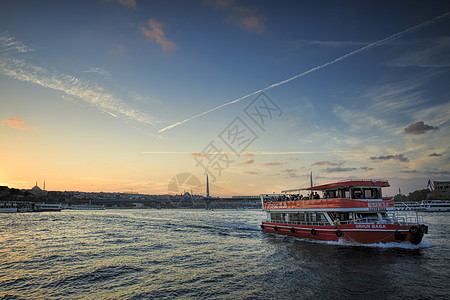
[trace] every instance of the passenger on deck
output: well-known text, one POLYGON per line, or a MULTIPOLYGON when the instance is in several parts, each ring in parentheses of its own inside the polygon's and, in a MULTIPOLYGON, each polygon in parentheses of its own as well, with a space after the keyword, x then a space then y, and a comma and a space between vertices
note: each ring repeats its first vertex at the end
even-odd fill
POLYGON ((320 197, 318 193, 316 192, 315 191, 314 198, 315 199, 320 199, 320 197))

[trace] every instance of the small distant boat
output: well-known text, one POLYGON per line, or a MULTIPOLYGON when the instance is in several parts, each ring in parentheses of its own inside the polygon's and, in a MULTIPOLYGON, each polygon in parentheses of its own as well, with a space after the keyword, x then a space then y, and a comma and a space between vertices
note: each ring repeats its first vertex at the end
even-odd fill
POLYGON ((386 180, 349 180, 306 188, 284 191, 280 194, 260 194, 263 209, 267 212, 267 219, 260 224, 263 231, 305 238, 329 241, 336 241, 340 240, 365 244, 408 241, 414 244, 419 244, 422 240, 423 236, 428 233, 428 226, 423 224, 423 218, 417 214, 413 217, 396 213, 393 198, 382 197, 381 188, 390 186, 386 180), (308 195, 304 197, 299 193, 306 190, 308 195))
POLYGON ((42 203, 40 204, 36 204, 37 207, 38 205, 38 210, 41 211, 61 211, 63 207, 62 208, 62 204, 50 204, 42 203))
POLYGON ((73 205, 68 207, 68 209, 79 210, 105 210, 105 209, 104 205, 98 205, 86 204, 84 205, 73 205))
POLYGON ((18 212, 17 204, 14 202, 8 201, 6 202, 0 202, 0 213, 14 213, 18 212))
POLYGON ((450 211, 450 201, 446 200, 425 200, 420 202, 418 206, 414 207, 416 211, 427 212, 446 212, 450 211))

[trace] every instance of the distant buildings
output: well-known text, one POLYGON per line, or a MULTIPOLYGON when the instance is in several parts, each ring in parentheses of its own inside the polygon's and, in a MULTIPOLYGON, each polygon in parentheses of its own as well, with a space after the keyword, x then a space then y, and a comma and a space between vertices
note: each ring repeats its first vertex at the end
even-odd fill
POLYGON ((450 181, 435 181, 433 182, 434 190, 439 192, 443 195, 450 195, 450 181))

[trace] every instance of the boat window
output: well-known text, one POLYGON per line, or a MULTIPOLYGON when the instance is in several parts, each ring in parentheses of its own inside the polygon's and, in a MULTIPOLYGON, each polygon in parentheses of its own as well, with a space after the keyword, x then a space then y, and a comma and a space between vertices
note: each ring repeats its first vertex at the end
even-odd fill
POLYGON ((324 198, 335 198, 337 197, 336 194, 337 191, 335 190, 331 190, 327 191, 324 191, 324 198))
POLYGON ((353 188, 352 191, 352 199, 361 199, 362 197, 362 192, 360 188, 353 188))
POLYGON ((339 196, 342 198, 350 198, 350 193, 349 189, 344 189, 346 190, 341 190, 342 194, 339 196))

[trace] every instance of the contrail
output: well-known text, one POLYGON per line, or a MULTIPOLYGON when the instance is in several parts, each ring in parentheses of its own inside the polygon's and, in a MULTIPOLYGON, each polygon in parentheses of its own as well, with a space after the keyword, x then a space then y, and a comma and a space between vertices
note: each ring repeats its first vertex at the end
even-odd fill
POLYGON ((224 107, 238 102, 244 99, 259 93, 279 86, 318 70, 326 67, 349 57, 361 52, 380 45, 398 38, 412 32, 430 25, 433 23, 450 15, 450 11, 444 14, 422 23, 402 31, 380 40, 371 43, 367 45, 337 58, 331 61, 315 67, 282 81, 273 84, 269 86, 246 95, 239 98, 193 116, 189 118, 179 122, 173 124, 159 130, 160 133, 173 128, 177 126, 224 107))

